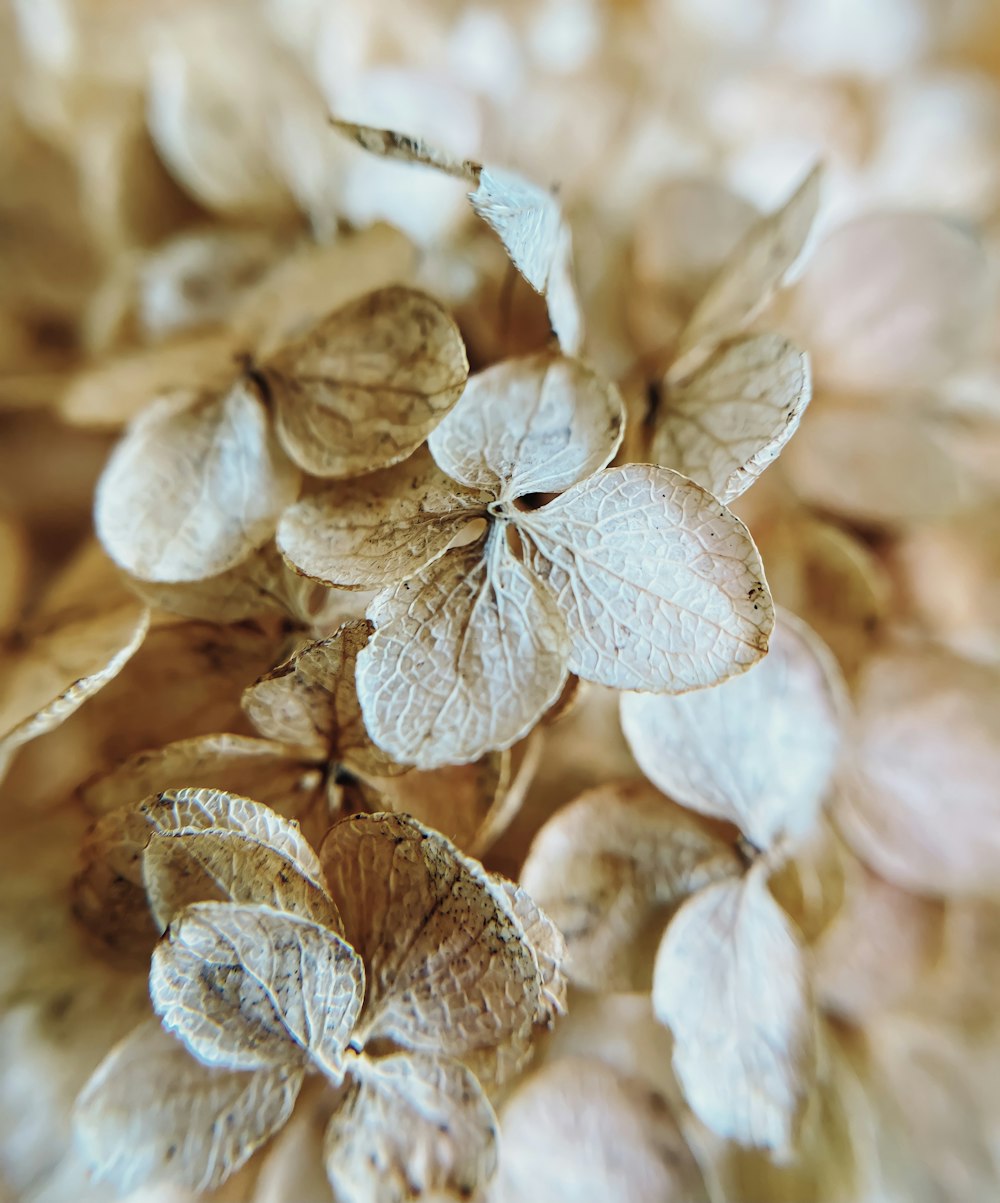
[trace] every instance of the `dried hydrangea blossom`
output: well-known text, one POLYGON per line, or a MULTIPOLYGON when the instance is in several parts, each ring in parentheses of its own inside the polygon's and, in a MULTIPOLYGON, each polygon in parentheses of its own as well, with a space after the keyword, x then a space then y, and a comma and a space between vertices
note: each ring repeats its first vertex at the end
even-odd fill
POLYGON ((683 472, 727 503, 744 492, 779 454, 796 430, 812 394, 807 357, 782 335, 742 333, 768 302, 802 254, 815 217, 819 198, 820 171, 814 168, 782 207, 750 224, 705 287, 673 345, 670 366, 655 391, 652 407, 646 416, 650 459, 683 472))
POLYGON ((94 524, 109 554, 136 578, 157 582, 193 581, 223 573, 247 557, 273 534, 280 515, 298 496, 301 470, 337 479, 397 463, 412 453, 459 397, 469 369, 458 329, 440 306, 424 293, 392 286, 350 302, 248 369, 227 391, 202 390, 160 397, 138 416, 113 453, 97 487, 94 524))
POLYGON ((567 356, 579 354, 584 339, 583 320, 573 278, 571 230, 554 195, 516 173, 468 160, 458 159, 417 138, 391 131, 335 120, 333 125, 369 152, 391 159, 425 165, 464 181, 473 188, 468 197, 473 210, 496 232, 512 262, 533 289, 545 297, 550 321, 561 349, 567 356))
POLYGON ((25 626, 6 637, 11 656, 6 665, 0 697, 0 773, 16 749, 59 726, 119 673, 143 643, 149 624, 149 610, 125 588, 108 559, 95 546, 88 546, 55 583, 25 626))
POLYGON ((670 470, 638 465, 605 470, 621 439, 622 409, 617 392, 577 361, 545 353, 495 366, 473 378, 458 404, 428 442, 432 457, 373 479, 365 492, 351 485, 307 498, 285 513, 278 532, 278 545, 298 570, 341 587, 385 585, 367 612, 377 631, 358 659, 358 694, 370 736, 397 760, 423 767, 471 761, 489 750, 508 747, 524 735, 559 695, 569 673, 619 688, 680 691, 711 685, 747 668, 765 652, 772 611, 755 550, 745 528, 705 490, 670 470), (475 521, 487 528, 477 539, 448 546, 475 521), (561 494, 537 509, 528 506, 531 495, 561 494))
POLYGON ((769 877, 798 836, 809 831, 832 788, 840 747, 844 689, 831 656, 804 625, 782 613, 768 658, 747 673, 715 688, 678 697, 626 694, 622 699, 623 730, 643 771, 681 807, 636 786, 606 787, 607 805, 620 812, 613 825, 599 823, 603 798, 599 790, 557 813, 537 836, 524 867, 523 880, 560 925, 568 943, 568 971, 587 985, 599 983, 603 964, 610 958, 619 985, 639 985, 634 975, 670 917, 656 953, 652 987, 654 1011, 674 1034, 673 1065, 694 1114, 718 1135, 789 1156, 814 1073, 814 1017, 800 934, 769 891, 769 877), (681 806, 738 826, 761 852, 744 875, 745 860, 736 854, 736 830, 689 815, 681 806))
POLYGON ((287 1120, 306 1075, 318 1073, 339 1092, 326 1134, 325 1167, 339 1198, 394 1200, 438 1192, 464 1198, 481 1194, 496 1168, 496 1123, 486 1092, 518 1071, 530 1053, 533 1030, 562 1010, 561 942, 553 926, 522 893, 456 852, 446 839, 406 818, 390 815, 354 816, 334 826, 323 845, 322 866, 296 828, 257 803, 214 791, 184 790, 151 798, 119 815, 119 832, 108 834, 109 851, 130 858, 160 927, 170 925, 153 955, 149 991, 164 1028, 141 1026, 104 1059, 77 1101, 76 1133, 95 1171, 124 1190, 146 1181, 165 1181, 200 1191, 220 1184, 287 1120), (169 1088, 151 1096, 149 1082, 169 1088))

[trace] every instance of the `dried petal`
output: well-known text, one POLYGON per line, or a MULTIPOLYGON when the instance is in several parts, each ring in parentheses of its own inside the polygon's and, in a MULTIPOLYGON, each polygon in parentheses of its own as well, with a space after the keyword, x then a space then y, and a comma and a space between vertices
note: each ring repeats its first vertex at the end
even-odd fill
POLYGON ((15 749, 57 727, 120 672, 143 643, 149 625, 149 611, 125 589, 117 573, 97 548, 88 546, 38 606, 31 623, 18 634, 19 649, 6 662, 0 694, 0 765, 15 749))
POLYGON ((657 940, 672 909, 689 894, 714 881, 740 873, 741 862, 725 829, 677 807, 644 781, 596 787, 556 813, 540 830, 531 846, 520 877, 525 888, 557 925, 567 945, 567 972, 573 981, 594 990, 621 990, 649 988, 649 939, 657 940))
POLYGON ((394 590, 380 593, 368 611, 377 631, 357 659, 357 688, 365 723, 373 740, 396 760, 425 768, 471 762, 487 751, 509 747, 527 733, 547 707, 557 699, 566 679, 567 638, 564 623, 548 590, 513 556, 502 529, 493 528, 486 541, 450 551, 394 590))
POLYGON ((162 398, 140 416, 113 453, 97 486, 95 523, 99 537, 113 559, 137 578, 155 581, 193 581, 226 571, 264 543, 274 532, 281 511, 296 499, 300 474, 283 456, 271 433, 265 408, 250 381, 239 381, 225 396, 203 395, 191 406, 182 398, 162 398))
POLYGON ((364 958, 369 991, 357 1036, 367 1042, 384 1036, 416 1051, 439 1052, 470 1062, 483 1081, 488 1069, 501 1082, 524 1062, 542 988, 538 964, 520 926, 479 864, 459 855, 444 837, 401 815, 355 815, 333 826, 320 853, 331 891, 343 915, 346 937, 364 958))
POLYGON ((567 979, 562 967, 566 958, 566 943, 560 931, 550 917, 542 911, 526 889, 514 882, 500 877, 499 882, 507 896, 511 911, 519 923, 538 963, 541 981, 540 1009, 536 1023, 550 1025, 555 1018, 567 1013, 567 979))
POLYGON ((671 470, 643 465, 630 465, 596 474, 537 511, 518 515, 518 527, 538 549, 533 564, 556 594, 573 642, 569 670, 586 679, 618 688, 676 692, 713 685, 751 666, 765 653, 774 615, 756 549, 741 522, 700 487, 671 470))
POLYGON ((286 510, 279 525, 277 540, 282 552, 298 571, 326 584, 344 588, 381 587, 398 583, 440 555, 467 524, 483 514, 489 496, 461 488, 439 470, 426 449, 421 449, 403 463, 353 481, 342 482, 304 498, 286 510))
POLYGON ((364 997, 364 969, 355 951, 329 929, 269 907, 205 902, 191 905, 174 919, 164 940, 153 954, 150 973, 150 998, 166 1029, 178 1035, 196 1057, 208 1065, 238 1070, 289 1068, 311 1061, 336 1085, 344 1078, 344 1054, 364 997))
POLYGON ((469 160, 457 159, 422 139, 392 131, 331 118, 331 125, 364 149, 383 158, 429 166, 472 184, 477 182, 480 169, 479 165, 469 160))
POLYGON ((181 1042, 164 1032, 158 1023, 148 1022, 124 1039, 102 1062, 79 1097, 73 1120, 78 1141, 96 1176, 110 1181, 119 1192, 128 1192, 150 1181, 169 1182, 196 1192, 214 1189, 240 1167, 265 1140, 288 1120, 303 1080, 302 1068, 241 1073, 207 1067, 194 1059, 181 1042))
POLYGON ((505 361, 472 377, 458 405, 428 440, 430 449, 441 470, 467 487, 483 490, 504 502, 533 493, 558 492, 609 463, 621 442, 625 413, 617 389, 579 362, 550 353, 505 361))
POLYGON ((693 355, 718 343, 742 330, 770 299, 802 252, 811 229, 819 203, 821 174, 819 167, 815 167, 781 208, 757 221, 744 236, 714 279, 692 314, 678 341, 675 363, 671 373, 672 379, 681 379, 692 364, 693 355))
POLYGON ((765 865, 761 862, 743 879, 712 884, 685 902, 669 926, 657 956, 653 988, 654 1011, 671 1029, 675 1038, 673 1065, 694 1113, 717 1135, 787 1155, 811 1084, 813 1052, 813 1022, 801 946, 791 924, 768 892, 765 865))
POLYGON ((329 315, 321 324, 265 361, 260 368, 277 405, 277 427, 284 449, 299 466, 313 475, 337 478, 352 477, 402 461, 412 454, 460 397, 468 375, 468 363, 459 330, 440 304, 425 294, 397 286, 367 294, 329 315))
POLYGON ((959 897, 993 897, 997 894, 998 856, 994 824, 998 821, 996 781, 1000 778, 1000 674, 994 666, 970 662, 936 648, 897 646, 870 660, 858 684, 856 736, 856 775, 839 794, 835 813, 838 825, 857 854, 890 882, 915 893, 959 897))
POLYGON ((841 720, 847 694, 832 656, 807 627, 792 616, 781 612, 768 656, 750 671, 715 688, 675 697, 632 694, 621 699, 622 728, 641 769, 658 788, 685 806, 736 823, 757 847, 770 849, 783 834, 803 834, 812 828, 821 805, 831 791, 841 743, 841 720))
POLYGON ((333 758, 358 771, 382 775, 405 772, 405 767, 396 764, 370 740, 362 720, 355 682, 355 666, 358 652, 365 646, 373 629, 367 621, 345 622, 332 637, 305 646, 243 692, 243 707, 257 728, 267 737, 301 745, 326 758, 333 758))
POLYGON ((777 456, 794 433, 812 394, 806 357, 781 336, 765 334, 740 339, 722 346, 683 383, 668 389, 656 417, 651 447, 653 461, 681 472, 727 503, 742 494, 777 456))
POLYGON ((497 1163, 497 1120, 478 1080, 464 1065, 445 1056, 411 1052, 372 1059, 362 1058, 356 1066, 358 1077, 328 1126, 325 1142, 326 1168, 337 1199, 347 1203, 404 1203, 426 1194, 438 1200, 478 1198, 494 1175, 497 1163))
POLYGON ((548 1063, 525 1080, 506 1102, 501 1113, 503 1152, 495 1194, 496 1203, 520 1203, 524 1200, 558 1199, 563 1203, 602 1203, 614 1199, 628 1199, 630 1203, 704 1203, 707 1197, 699 1169, 662 1096, 637 1080, 595 1060, 569 1058, 548 1063))

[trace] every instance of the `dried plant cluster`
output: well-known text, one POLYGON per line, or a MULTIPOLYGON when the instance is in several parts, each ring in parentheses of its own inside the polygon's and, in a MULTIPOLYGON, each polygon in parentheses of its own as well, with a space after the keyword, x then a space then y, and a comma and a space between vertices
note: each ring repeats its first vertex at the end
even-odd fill
POLYGON ((0 10, 0 790, 4 827, 0 881, 0 1198, 36 1203, 432 1203, 979 1203, 1000 1193, 1000 793, 1000 15, 992 1, 515 0, 512 4, 234 0, 13 0, 0 10))

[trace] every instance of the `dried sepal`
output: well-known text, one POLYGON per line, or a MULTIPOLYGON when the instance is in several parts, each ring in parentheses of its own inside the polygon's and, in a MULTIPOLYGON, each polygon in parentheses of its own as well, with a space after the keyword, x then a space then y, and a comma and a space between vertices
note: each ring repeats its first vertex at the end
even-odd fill
POLYGON ((699 1167, 662 1095, 642 1081, 599 1060, 570 1057, 550 1061, 521 1082, 500 1111, 504 1148, 493 1198, 499 1203, 520 1203, 528 1199, 559 1199, 569 1203, 603 1203, 610 1199, 627 1199, 632 1203, 703 1203, 708 1198, 699 1167))
POLYGON ((746 673, 715 688, 675 697, 631 694, 621 698, 622 729, 641 768, 659 789, 685 806, 736 823, 757 847, 770 848, 783 836, 807 833, 831 790, 840 750, 846 691, 833 657, 806 625, 782 611, 774 631, 768 657, 746 673))
POLYGON ((670 378, 682 380, 705 351, 744 329, 769 300, 802 253, 815 218, 820 198, 821 170, 814 167, 781 208, 757 221, 741 239, 696 306, 679 338, 670 378))
POLYGON ((152 1180, 165 1182, 197 1192, 214 1189, 233 1173, 288 1119, 302 1083, 303 1071, 299 1066, 249 1074, 208 1067, 195 1060, 181 1042, 165 1032, 157 1022, 146 1022, 116 1046, 96 1070, 79 1097, 73 1117, 76 1141, 99 1179, 110 1181, 119 1192, 129 1192, 152 1180))
POLYGON ((516 558, 502 529, 493 529, 483 541, 449 551, 396 588, 379 594, 367 612, 377 631, 358 657, 357 688, 365 723, 374 741, 395 759, 424 768, 475 761, 487 751, 507 748, 523 737, 560 694, 567 676, 568 637, 551 592, 516 558))
POLYGON ((329 315, 316 327, 262 362, 259 369, 276 404, 278 434, 288 455, 311 475, 334 478, 352 477, 405 460, 417 448, 459 398, 468 374, 468 362, 457 326, 441 305, 426 294, 396 285, 367 294, 329 315))
POLYGON ((585 679, 623 689, 677 692, 713 685, 747 669, 765 655, 774 614, 757 551, 743 524, 711 495, 676 472, 652 466, 630 465, 603 471, 578 484, 544 507, 519 517, 519 530, 532 542, 534 566, 554 594, 572 640, 568 669, 585 679))
POLYGON ((475 212, 495 231, 515 267, 535 290, 546 298, 550 322, 562 349, 568 356, 578 354, 583 342, 583 320, 573 278, 572 239, 568 223, 554 195, 516 173, 472 161, 457 159, 419 139, 390 130, 334 120, 332 124, 364 149, 381 157, 426 165, 475 185, 468 198, 475 212))
POLYGON ((375 1058, 360 1057, 353 1065, 355 1080, 328 1126, 324 1145, 327 1172, 337 1198, 345 1203, 406 1203, 416 1197, 452 1200, 480 1199, 497 1166, 498 1126, 494 1112, 476 1077, 461 1063, 441 1054, 406 1052, 375 1058))
POLYGON ((453 479, 473 489, 482 490, 502 502, 532 494, 559 492, 610 463, 621 441, 625 414, 618 390, 581 363, 550 352, 502 362, 472 377, 459 403, 429 438, 430 450, 440 468, 453 479))
POLYGON ((727 504, 744 492, 775 459, 796 430, 812 394, 806 356, 779 335, 761 334, 724 343, 686 380, 673 386, 668 385, 655 415, 650 453, 653 460, 686 475, 727 504))
POLYGON ((22 745, 56 728, 119 674, 143 643, 149 626, 149 610, 125 589, 116 571, 96 547, 87 547, 41 601, 30 621, 17 634, 16 649, 6 663, 0 695, 0 764, 22 745))
POLYGON ((177 915, 152 957, 149 996, 167 1031, 174 1032, 203 1064, 237 1070, 292 1068, 309 1062, 337 1085, 344 1079, 344 1055, 364 996, 364 969, 355 951, 330 929, 270 907, 207 902, 190 905, 177 915))
POLYGON ((460 856, 444 837, 403 816, 379 814, 351 816, 332 827, 320 851, 331 892, 343 916, 345 936, 364 958, 368 985, 365 1008, 358 1026, 358 1039, 369 1042, 382 1037, 419 1052, 441 1052, 468 1062, 484 1082, 506 1080, 526 1059, 543 989, 538 962, 503 894, 477 863, 460 856))
POLYGON ((363 723, 355 683, 355 667, 358 654, 368 641, 373 627, 366 621, 345 622, 330 638, 306 645, 243 692, 243 708, 261 733, 271 739, 301 745, 323 758, 333 758, 354 770, 385 776, 406 771, 371 742, 363 723))
POLYGON ((381 587, 394 584, 439 556, 469 523, 481 515, 490 497, 459 486, 439 470, 429 452, 422 448, 402 463, 352 481, 345 481, 303 498, 284 512, 276 536, 280 549, 296 570, 324 583, 341 588, 381 587))
POLYGON ((281 513, 297 496, 301 478, 279 449, 256 385, 243 379, 223 395, 201 394, 193 403, 187 398, 162 398, 141 414, 112 454, 97 487, 94 522, 102 543, 115 561, 139 579, 164 582, 197 580, 227 571, 263 544, 274 532, 281 513))
POLYGON ((769 1149, 779 1156, 788 1155, 812 1081, 814 1050, 814 1022, 802 948, 793 926, 768 891, 766 863, 758 862, 743 879, 713 883, 687 900, 670 923, 656 958, 652 1002, 657 1016, 674 1035, 673 1065, 686 1097, 696 1115, 716 1134, 743 1144, 769 1149))
POLYGON ((625 990, 649 987, 649 939, 657 939, 673 908, 686 896, 719 879, 738 875, 742 866, 727 829, 673 804, 647 783, 641 781, 596 787, 559 811, 541 828, 530 848, 521 876, 524 887, 557 925, 567 945, 566 971, 573 981, 590 989, 625 990))
POLYGON ((507 896, 511 911, 521 927, 525 938, 534 953, 538 964, 541 982, 540 1006, 535 1022, 550 1026, 556 1018, 566 1014, 567 1008, 568 981, 564 967, 567 952, 566 941, 554 921, 546 914, 523 886, 498 876, 499 884, 507 896))

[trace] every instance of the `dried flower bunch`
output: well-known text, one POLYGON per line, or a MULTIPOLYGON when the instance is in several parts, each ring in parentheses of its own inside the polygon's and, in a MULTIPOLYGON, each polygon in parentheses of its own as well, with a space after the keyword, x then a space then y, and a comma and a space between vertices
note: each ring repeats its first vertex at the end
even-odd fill
POLYGON ((998 820, 1000 391, 1000 27, 992 0, 845 3, 557 0, 462 6, 395 0, 353 6, 262 0, 13 0, 0 17, 0 807, 0 1057, 0 1196, 30 1203, 441 1203, 935 1203, 978 1203, 998 1195, 998 820))

